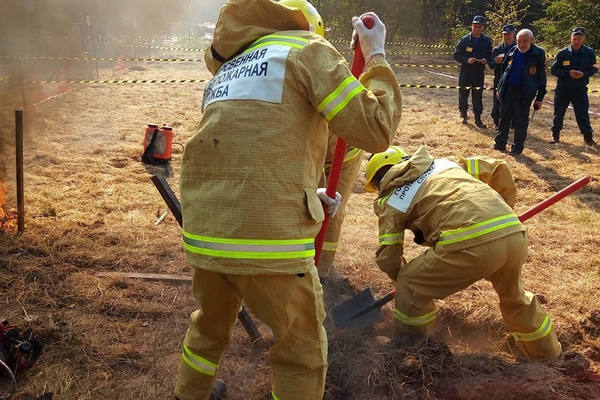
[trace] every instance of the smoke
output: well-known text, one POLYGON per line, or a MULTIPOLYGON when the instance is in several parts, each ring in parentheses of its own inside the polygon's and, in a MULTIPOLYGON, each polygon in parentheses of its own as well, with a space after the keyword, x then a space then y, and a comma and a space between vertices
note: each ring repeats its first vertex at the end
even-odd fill
MULTIPOLYGON (((173 35, 185 36, 195 33, 195 29, 203 22, 215 21, 220 7, 225 0, 102 0, 1 0, 0 11, 3 21, 0 26, 0 79, 9 74, 34 80, 39 79, 82 79, 89 78, 89 67, 82 63, 62 63, 56 60, 17 60, 16 56, 48 56, 52 57, 89 56, 117 57, 120 55, 133 56, 132 50, 124 48, 122 44, 141 44, 164 35, 173 35)), ((4 86, 0 81, 0 94, 4 86)))

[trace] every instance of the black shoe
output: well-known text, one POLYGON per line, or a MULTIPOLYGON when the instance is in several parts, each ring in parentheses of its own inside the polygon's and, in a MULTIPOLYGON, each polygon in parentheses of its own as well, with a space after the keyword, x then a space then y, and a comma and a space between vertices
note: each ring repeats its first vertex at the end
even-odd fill
POLYGON ((553 138, 552 140, 547 143, 552 144, 556 144, 560 143, 560 140, 557 138, 553 138))
POLYGON ((512 150, 507 154, 514 157, 516 157, 522 154, 522 152, 519 152, 513 151, 512 150))
POLYGON ((588 140, 585 140, 585 144, 588 146, 597 148, 598 146, 598 144, 592 139, 588 140))
POLYGON ((480 118, 476 118, 475 120, 475 124, 478 128, 483 129, 487 129, 487 126, 482 122, 480 118))
POLYGON ((465 113, 461 113, 462 123, 462 124, 466 124, 468 123, 467 118, 467 114, 465 113))
POLYGON ((209 400, 225 400, 227 396, 227 391, 225 383, 223 380, 217 378, 215 381, 210 398, 209 400))
POLYGON ((507 148, 503 147, 494 146, 493 149, 502 153, 506 153, 506 149, 507 148))

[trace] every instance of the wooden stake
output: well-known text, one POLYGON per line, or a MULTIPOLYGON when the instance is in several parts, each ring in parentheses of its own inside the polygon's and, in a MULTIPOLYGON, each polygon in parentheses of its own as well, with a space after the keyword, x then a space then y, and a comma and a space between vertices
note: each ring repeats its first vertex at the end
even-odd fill
POLYGON ((17 213, 18 235, 22 234, 24 231, 24 217, 25 213, 24 204, 24 177, 23 154, 23 111, 18 109, 15 113, 15 123, 16 163, 16 171, 17 193, 17 213))
POLYGON ((193 278, 186 276, 168 274, 146 273, 133 273, 111 272, 101 272, 95 275, 99 277, 116 278, 125 278, 138 279, 150 281, 159 281, 180 284, 182 283, 187 284, 191 284, 193 278))

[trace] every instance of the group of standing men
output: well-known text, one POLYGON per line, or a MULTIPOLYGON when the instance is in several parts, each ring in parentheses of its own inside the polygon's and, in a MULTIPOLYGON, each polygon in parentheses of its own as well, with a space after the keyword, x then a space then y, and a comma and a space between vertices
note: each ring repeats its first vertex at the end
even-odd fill
MULTIPOLYGON (((459 90, 459 109, 463 123, 467 124, 468 96, 471 91, 476 126, 482 129, 487 128, 481 118, 483 111, 482 94, 484 87, 485 64, 494 70, 494 102, 491 115, 497 132, 494 149, 505 152, 510 128, 515 128, 514 141, 509 154, 516 156, 522 153, 527 133, 531 104, 535 110, 541 109, 546 92, 546 71, 545 67, 546 55, 543 49, 535 45, 533 33, 527 29, 522 29, 517 33, 514 25, 505 25, 502 30, 503 43, 494 49, 491 39, 483 33, 486 19, 482 16, 475 16, 471 26, 471 32, 460 39, 454 53, 455 60, 460 63, 459 90)), ((561 50, 552 64, 551 73, 558 78, 554 99, 554 114, 551 144, 559 143, 565 113, 568 106, 572 103, 579 128, 583 135, 585 144, 589 146, 598 147, 593 138, 593 130, 590 124, 588 90, 589 77, 598 71, 594 49, 584 45, 586 32, 582 26, 572 30, 571 45, 561 50)))

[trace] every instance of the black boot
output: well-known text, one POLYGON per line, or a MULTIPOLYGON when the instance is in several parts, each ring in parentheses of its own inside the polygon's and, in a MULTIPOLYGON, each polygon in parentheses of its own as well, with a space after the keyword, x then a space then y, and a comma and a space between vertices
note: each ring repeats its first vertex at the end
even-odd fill
POLYGON ((467 124, 467 113, 465 112, 461 112, 462 124, 467 124))
POLYGON ((556 144, 560 142, 559 137, 559 132, 552 131, 552 135, 553 139, 550 141, 548 142, 551 144, 556 144))
POLYGON ((589 140, 585 140, 585 144, 588 146, 596 148, 598 148, 598 144, 592 139, 587 139, 589 140))
MULTIPOLYGON (((215 381, 209 400, 225 400, 227 395, 226 385, 225 384, 223 380, 217 378, 215 381)), ((179 400, 176 396, 174 400, 179 400)))
POLYGON ((475 119, 475 124, 478 128, 483 129, 487 129, 487 126, 482 122, 481 117, 482 116, 476 116, 475 119))
POLYGON ((210 400, 225 400, 227 395, 227 391, 225 383, 223 380, 217 378, 215 381, 212 391, 211 395, 210 400))

